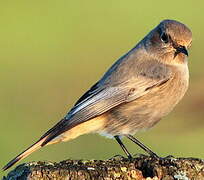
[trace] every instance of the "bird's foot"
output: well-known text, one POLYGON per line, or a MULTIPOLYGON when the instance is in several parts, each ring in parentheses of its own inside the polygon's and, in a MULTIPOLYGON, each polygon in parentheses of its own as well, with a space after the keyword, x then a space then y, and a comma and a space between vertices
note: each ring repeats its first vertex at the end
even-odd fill
POLYGON ((146 158, 150 158, 148 157, 155 159, 159 159, 163 158, 159 156, 155 153, 147 154, 141 154, 137 153, 133 155, 133 157, 137 157, 146 158))
POLYGON ((157 160, 162 161, 169 159, 171 159, 176 158, 172 155, 170 155, 163 157, 161 157, 157 155, 155 156, 156 155, 151 155, 149 156, 157 160))

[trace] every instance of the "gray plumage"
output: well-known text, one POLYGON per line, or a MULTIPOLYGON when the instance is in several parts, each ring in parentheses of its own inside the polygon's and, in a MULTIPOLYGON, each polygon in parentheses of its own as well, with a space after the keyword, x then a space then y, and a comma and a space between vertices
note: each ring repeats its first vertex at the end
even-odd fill
MULTIPOLYGON (((69 131, 81 124, 99 117, 104 117, 101 125, 96 128, 90 127, 90 132, 95 132, 113 137, 116 136, 122 136, 128 134, 134 134, 140 130, 149 128, 156 124, 162 117, 168 114, 181 99, 184 95, 188 87, 188 82, 187 49, 190 45, 192 40, 192 36, 191 32, 184 24, 171 20, 164 20, 131 50, 117 61, 112 66, 96 84, 80 98, 67 115, 57 124, 43 135, 37 142, 6 165, 3 169, 6 169, 35 150, 45 145, 68 140, 73 138, 69 137, 69 131)), ((81 129, 75 130, 79 135, 89 132, 89 125, 84 127, 88 128, 81 133, 77 132, 81 129)))

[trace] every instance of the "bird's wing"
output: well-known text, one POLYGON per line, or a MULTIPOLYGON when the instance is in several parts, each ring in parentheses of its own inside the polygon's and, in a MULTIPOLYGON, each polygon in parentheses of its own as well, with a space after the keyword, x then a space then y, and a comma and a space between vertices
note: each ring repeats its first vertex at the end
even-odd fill
POLYGON ((87 121, 108 111, 113 108, 123 103, 129 102, 134 100, 146 94, 154 88, 163 84, 167 82, 170 78, 170 76, 163 76, 163 78, 149 78, 145 76, 138 76, 137 78, 131 79, 129 81, 121 83, 115 86, 110 86, 103 88, 99 85, 95 84, 91 89, 84 94, 67 115, 67 116, 46 133, 42 138, 47 137, 43 144, 43 146, 59 135, 68 130, 79 124, 87 121))

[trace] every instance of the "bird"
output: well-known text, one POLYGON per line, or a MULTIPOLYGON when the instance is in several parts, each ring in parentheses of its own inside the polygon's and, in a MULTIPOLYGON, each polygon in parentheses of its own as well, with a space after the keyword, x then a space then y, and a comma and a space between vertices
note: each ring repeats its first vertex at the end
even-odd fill
POLYGON ((182 99, 188 88, 189 81, 188 58, 188 50, 192 43, 192 31, 184 24, 176 20, 164 19, 137 44, 111 66, 98 82, 93 85, 74 105, 70 110, 60 121, 44 134, 32 145, 13 159, 2 168, 6 170, 35 151, 47 145, 68 141, 84 134, 91 133, 98 133, 116 140, 128 158, 132 159, 132 156, 122 141, 123 136, 127 138, 139 146, 151 156, 155 157, 159 157, 158 155, 133 136, 139 131, 149 129, 159 122, 161 118, 171 112, 178 102, 182 99))

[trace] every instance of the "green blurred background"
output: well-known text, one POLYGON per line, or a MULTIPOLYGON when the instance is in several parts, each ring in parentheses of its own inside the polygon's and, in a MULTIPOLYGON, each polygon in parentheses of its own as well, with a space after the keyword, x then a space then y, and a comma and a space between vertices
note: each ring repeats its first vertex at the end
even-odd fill
MULTIPOLYGON (((79 97, 93 84, 98 80, 111 64, 130 49, 154 27, 163 19, 173 19, 181 21, 190 27, 193 32, 193 43, 190 53, 189 63, 190 73, 190 87, 184 99, 170 115, 166 117, 154 128, 144 133, 137 133, 137 137, 161 156, 171 155, 186 157, 190 156, 204 158, 203 144, 204 132, 204 57, 203 53, 204 29, 204 4, 203 0, 192 1, 172 0, 168 2, 163 1, 109 0, 98 1, 94 0, 60 0, 28 1, 24 0, 14 1, 0 1, 0 4, 0 107, 0 113, 1 117, 0 126, 0 168, 12 158, 30 145, 64 116, 79 97)), ((69 158, 104 159, 123 153, 119 146, 115 141, 93 134, 82 136, 72 141, 46 147, 34 153, 22 162, 43 160, 58 161, 69 158)), ((125 143, 132 153, 145 153, 134 144, 125 139, 125 143)))

